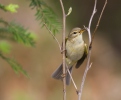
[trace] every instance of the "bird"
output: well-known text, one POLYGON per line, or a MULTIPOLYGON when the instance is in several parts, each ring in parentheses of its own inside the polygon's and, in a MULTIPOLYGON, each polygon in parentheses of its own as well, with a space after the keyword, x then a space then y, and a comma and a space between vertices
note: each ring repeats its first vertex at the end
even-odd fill
MULTIPOLYGON (((75 68, 79 68, 80 66, 84 61, 87 56, 88 52, 87 48, 87 44, 84 42, 83 38, 83 34, 85 30, 86 29, 82 29, 78 27, 74 28, 73 28, 69 34, 68 35, 68 36, 65 41, 66 41, 65 46, 65 50, 66 48, 65 53, 66 51, 65 56, 65 58, 66 64, 71 74, 72 74, 72 70, 74 65, 75 65, 75 68)), ((62 80, 63 76, 62 78, 63 72, 63 68, 62 64, 53 72, 52 77, 53 78, 58 80, 62 80)), ((71 80, 69 73, 67 72, 67 68, 66 70, 66 76, 65 74, 66 80, 66 85, 69 85, 71 80)))

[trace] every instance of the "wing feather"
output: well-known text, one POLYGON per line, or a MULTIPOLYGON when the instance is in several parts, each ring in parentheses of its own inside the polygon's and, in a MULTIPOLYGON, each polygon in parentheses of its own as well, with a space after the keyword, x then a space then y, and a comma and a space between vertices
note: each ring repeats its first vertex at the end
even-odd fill
POLYGON ((84 61, 87 56, 88 52, 87 49, 87 45, 85 44, 84 54, 83 55, 81 59, 79 60, 78 61, 75 67, 77 68, 81 67, 80 66, 84 61))

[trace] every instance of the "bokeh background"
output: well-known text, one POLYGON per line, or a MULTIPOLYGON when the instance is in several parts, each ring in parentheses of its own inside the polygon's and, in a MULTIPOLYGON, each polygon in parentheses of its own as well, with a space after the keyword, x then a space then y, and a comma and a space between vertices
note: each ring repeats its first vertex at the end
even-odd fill
MULTIPOLYGON (((12 50, 10 56, 16 58, 17 60, 30 75, 30 79, 28 79, 22 75, 16 75, 9 65, 5 61, 0 58, 0 100, 62 100, 62 81, 57 81, 51 78, 52 72, 59 66, 62 61, 62 56, 59 50, 58 45, 46 29, 41 27, 35 19, 35 10, 31 10, 29 7, 30 1, 28 0, 0 0, 0 4, 1 3, 5 5, 12 3, 17 4, 21 7, 18 9, 18 13, 12 14, 8 12, 6 13, 0 10, 0 17, 1 17, 8 21, 15 21, 19 23, 35 33, 37 37, 36 41, 36 45, 34 48, 30 47, 25 47, 24 45, 11 42, 12 46, 12 50)), ((82 100, 121 100, 121 41, 121 0, 109 0, 105 10, 99 27, 94 40, 92 52, 91 61, 93 64, 91 68, 88 73, 84 87, 82 96, 82 100)), ((94 0, 63 0, 66 12, 67 12, 70 5, 73 9, 71 15, 67 17, 67 24, 66 29, 67 35, 73 27, 83 27, 83 25, 87 26, 89 19, 91 15, 94 4, 94 0)), ((79 89, 82 77, 84 72, 86 61, 84 63, 78 70, 76 69, 73 70, 73 77, 79 89)), ((45 0, 49 6, 51 6, 59 16, 60 22, 62 19, 61 9, 60 7, 59 0, 45 0)), ((93 20, 92 26, 91 30, 93 31, 97 22, 99 16, 105 0, 98 0, 97 7, 97 12, 93 20)), ((72 83, 71 82, 71 86, 67 86, 67 100, 77 100, 77 95, 72 83)), ((62 35, 60 30, 60 34, 56 35, 61 44, 61 37, 62 35)), ((84 35, 85 40, 88 41, 87 36, 87 32, 84 35)))

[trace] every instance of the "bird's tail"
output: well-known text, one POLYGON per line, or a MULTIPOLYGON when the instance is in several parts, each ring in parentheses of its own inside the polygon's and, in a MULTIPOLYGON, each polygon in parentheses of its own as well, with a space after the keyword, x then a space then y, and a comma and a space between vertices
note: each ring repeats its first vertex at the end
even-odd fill
MULTIPOLYGON (((63 68, 62 64, 53 72, 52 77, 55 79, 59 79, 57 80, 61 79, 62 81, 63 68)), ((70 77, 69 73, 67 71, 66 78, 66 85, 69 85, 70 83, 71 78, 70 77)), ((69 70, 71 74, 72 72, 72 67, 69 67, 69 70)))

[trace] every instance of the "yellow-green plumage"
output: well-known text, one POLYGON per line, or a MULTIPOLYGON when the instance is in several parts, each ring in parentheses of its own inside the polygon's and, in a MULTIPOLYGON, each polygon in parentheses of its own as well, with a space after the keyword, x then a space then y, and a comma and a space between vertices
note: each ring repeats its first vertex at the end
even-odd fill
MULTIPOLYGON (((87 48, 85 44, 83 39, 82 34, 82 33, 85 31, 79 28, 74 28, 69 34, 67 39, 66 40, 66 63, 70 71, 71 72, 72 72, 72 68, 74 64, 76 64, 76 68, 78 68, 83 62, 87 55, 87 48)), ((57 79, 61 79, 62 77, 61 78, 62 72, 62 64, 52 75, 53 78, 57 79)), ((70 83, 70 77, 67 72, 66 81, 67 85, 71 84, 70 83)))

